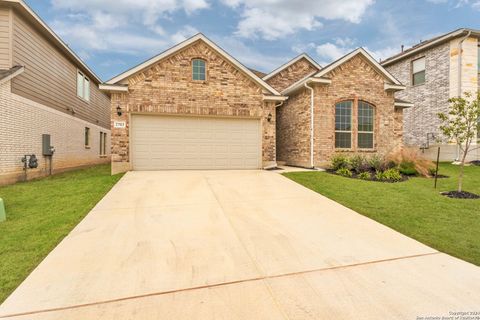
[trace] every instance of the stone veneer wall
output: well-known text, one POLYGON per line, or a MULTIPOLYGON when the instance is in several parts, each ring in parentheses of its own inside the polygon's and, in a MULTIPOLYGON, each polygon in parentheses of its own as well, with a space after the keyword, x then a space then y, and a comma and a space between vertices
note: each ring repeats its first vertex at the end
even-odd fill
POLYGON ((200 40, 171 56, 130 77, 128 81, 129 93, 114 93, 111 98, 112 132, 112 173, 131 170, 129 148, 129 119, 131 113, 189 115, 227 117, 244 117, 261 119, 262 129, 262 157, 264 166, 274 165, 276 160, 275 125, 276 111, 274 102, 264 102, 262 88, 250 78, 227 61, 212 48, 200 40), (191 61, 195 58, 206 59, 207 81, 193 81, 191 77, 191 61), (124 129, 113 128, 114 121, 125 121, 128 126, 124 129), (118 116, 116 109, 119 105, 123 111, 122 116, 118 116), (270 113, 273 119, 268 123, 267 118, 270 113))
POLYGON ((17 182, 24 179, 23 165, 20 159, 26 154, 35 154, 39 161, 39 167, 35 169, 28 169, 28 179, 44 176, 49 173, 48 159, 42 156, 42 134, 51 134, 51 144, 55 147, 56 151, 53 157, 53 173, 85 166, 110 162, 110 131, 99 126, 85 121, 11 93, 11 83, 8 81, 0 85, 0 111, 2 122, 2 133, 0 137, 0 185, 17 182), (107 155, 101 158, 99 154, 100 132, 107 132, 107 144, 106 149, 107 155), (90 148, 85 148, 84 141, 84 127, 90 127, 90 148))
POLYGON ((402 147, 402 110, 394 108, 394 94, 384 90, 385 77, 375 70, 363 56, 358 55, 333 70, 327 75, 332 81, 330 85, 316 85, 315 90, 315 117, 314 122, 315 164, 320 166, 328 162, 335 153, 340 152, 351 154, 357 153, 386 155, 402 147), (352 148, 347 150, 335 150, 335 103, 345 100, 354 100, 353 117, 352 148), (372 104, 375 108, 374 143, 374 150, 357 149, 357 110, 356 106, 359 99, 372 104))
POLYGON ((280 92, 299 80, 312 73, 319 70, 314 66, 306 59, 302 58, 266 81, 270 85, 278 91, 280 92))
POLYGON ((450 44, 446 43, 424 51, 413 56, 388 66, 384 67, 403 84, 406 86, 406 90, 395 93, 396 98, 412 102, 415 106, 404 110, 404 141, 406 145, 413 146, 420 146, 427 143, 427 133, 433 133, 438 136, 440 133, 439 129, 440 123, 437 114, 441 112, 446 112, 448 108, 448 100, 450 96, 449 82, 450 72, 450 44), (425 57, 426 61, 426 83, 414 86, 412 85, 411 62, 419 57, 425 57))

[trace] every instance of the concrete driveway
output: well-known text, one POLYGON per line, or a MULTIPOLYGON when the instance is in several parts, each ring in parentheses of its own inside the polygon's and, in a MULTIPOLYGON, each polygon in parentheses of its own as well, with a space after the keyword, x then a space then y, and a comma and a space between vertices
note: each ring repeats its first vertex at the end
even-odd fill
POLYGON ((164 172, 129 172, 0 307, 0 317, 11 319, 143 319, 242 319, 415 319, 419 316, 448 316, 449 312, 480 311, 480 268, 436 251, 356 213, 273 172, 259 171, 168 171, 164 172))

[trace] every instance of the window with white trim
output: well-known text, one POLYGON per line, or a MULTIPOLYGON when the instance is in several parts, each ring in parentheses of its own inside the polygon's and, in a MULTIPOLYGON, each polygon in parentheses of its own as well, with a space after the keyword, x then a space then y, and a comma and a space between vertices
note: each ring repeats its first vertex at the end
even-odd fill
POLYGON ((87 101, 90 101, 90 81, 81 71, 77 71, 77 96, 87 101))
POLYGON ((335 104, 335 148, 351 148, 352 144, 351 142, 352 138, 352 109, 353 101, 343 101, 335 104))
POLYGON ((358 101, 358 127, 357 138, 358 148, 365 149, 373 149, 374 145, 374 125, 375 111, 373 106, 368 103, 363 101, 358 101))
POLYGON ((192 62, 192 79, 202 81, 206 80, 206 64, 205 60, 201 59, 193 59, 192 62))
POLYGON ((425 83, 426 66, 426 62, 425 57, 423 57, 412 61, 412 84, 415 85, 419 85, 425 83))

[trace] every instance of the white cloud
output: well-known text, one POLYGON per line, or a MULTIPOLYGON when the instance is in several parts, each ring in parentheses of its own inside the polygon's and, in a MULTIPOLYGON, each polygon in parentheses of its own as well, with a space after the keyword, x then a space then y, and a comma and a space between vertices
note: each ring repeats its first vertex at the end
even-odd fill
POLYGON ((170 37, 173 43, 177 43, 181 42, 194 35, 199 32, 198 31, 198 30, 191 26, 187 25, 188 26, 185 26, 180 30, 175 33, 170 37))
POLYGON ((261 71, 268 72, 274 69, 288 61, 289 57, 274 56, 260 53, 251 47, 244 44, 240 39, 233 37, 214 37, 213 39, 217 44, 247 67, 250 67, 258 69, 261 71))
MULTIPOLYGON (((338 59, 352 51, 357 48, 356 41, 348 38, 344 39, 335 39, 335 43, 329 42, 316 46, 316 52, 320 59, 320 63, 324 65, 328 64, 338 59)), ((379 49, 375 50, 371 50, 367 47, 363 48, 370 53, 377 61, 384 60, 389 57, 399 52, 400 48, 392 47, 386 47, 379 49)))
POLYGON ((88 58, 95 51, 100 51, 133 54, 154 54, 163 49, 167 46, 183 40, 197 32, 194 28, 188 25, 169 35, 161 24, 177 11, 183 11, 188 15, 209 6, 207 0, 80 0, 51 0, 52 7, 58 15, 52 24, 53 29, 66 40, 82 50, 82 58, 88 58))
POLYGON ((316 1, 308 0, 299 0, 295 1, 287 0, 221 0, 225 5, 241 10, 241 19, 238 24, 236 34, 245 37, 261 37, 268 40, 273 40, 293 34, 299 30, 313 30, 322 26, 320 19, 324 19, 329 20, 338 19, 353 23, 359 23, 366 10, 374 1, 372 0, 345 0, 341 1, 331 0, 316 1))

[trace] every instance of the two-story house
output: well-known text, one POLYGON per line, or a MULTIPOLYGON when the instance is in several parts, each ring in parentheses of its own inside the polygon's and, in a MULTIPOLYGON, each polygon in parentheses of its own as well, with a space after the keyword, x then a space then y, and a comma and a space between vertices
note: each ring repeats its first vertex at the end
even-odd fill
MULTIPOLYGON (((437 153, 437 146, 441 146, 441 159, 447 161, 458 159, 458 149, 456 145, 449 143, 443 139, 439 128, 441 123, 437 115, 441 112, 447 112, 449 104, 448 98, 460 96, 465 92, 476 93, 480 85, 478 74, 480 70, 480 30, 466 29, 460 29, 420 43, 385 60, 381 64, 393 75, 406 86, 405 90, 396 93, 396 98, 411 101, 415 105, 404 112, 404 143, 408 146, 415 146, 421 148, 429 158, 435 158, 437 153), (439 138, 444 142, 438 142, 439 138)), ((480 159, 480 151, 478 149, 470 154, 470 160, 480 159)), ((480 144, 480 129, 477 135, 480 144)))
MULTIPOLYGON (((35 155, 38 160, 38 167, 27 171, 27 178, 32 178, 63 170, 101 163, 109 162, 110 150, 110 100, 107 94, 100 91, 98 86, 101 81, 55 33, 21 0, 0 0, 0 7, 0 185, 25 179, 24 163, 22 161, 25 155, 35 155), (50 145, 55 148, 53 155, 49 155, 50 145)), ((27 167, 31 157, 27 157, 27 167)))

